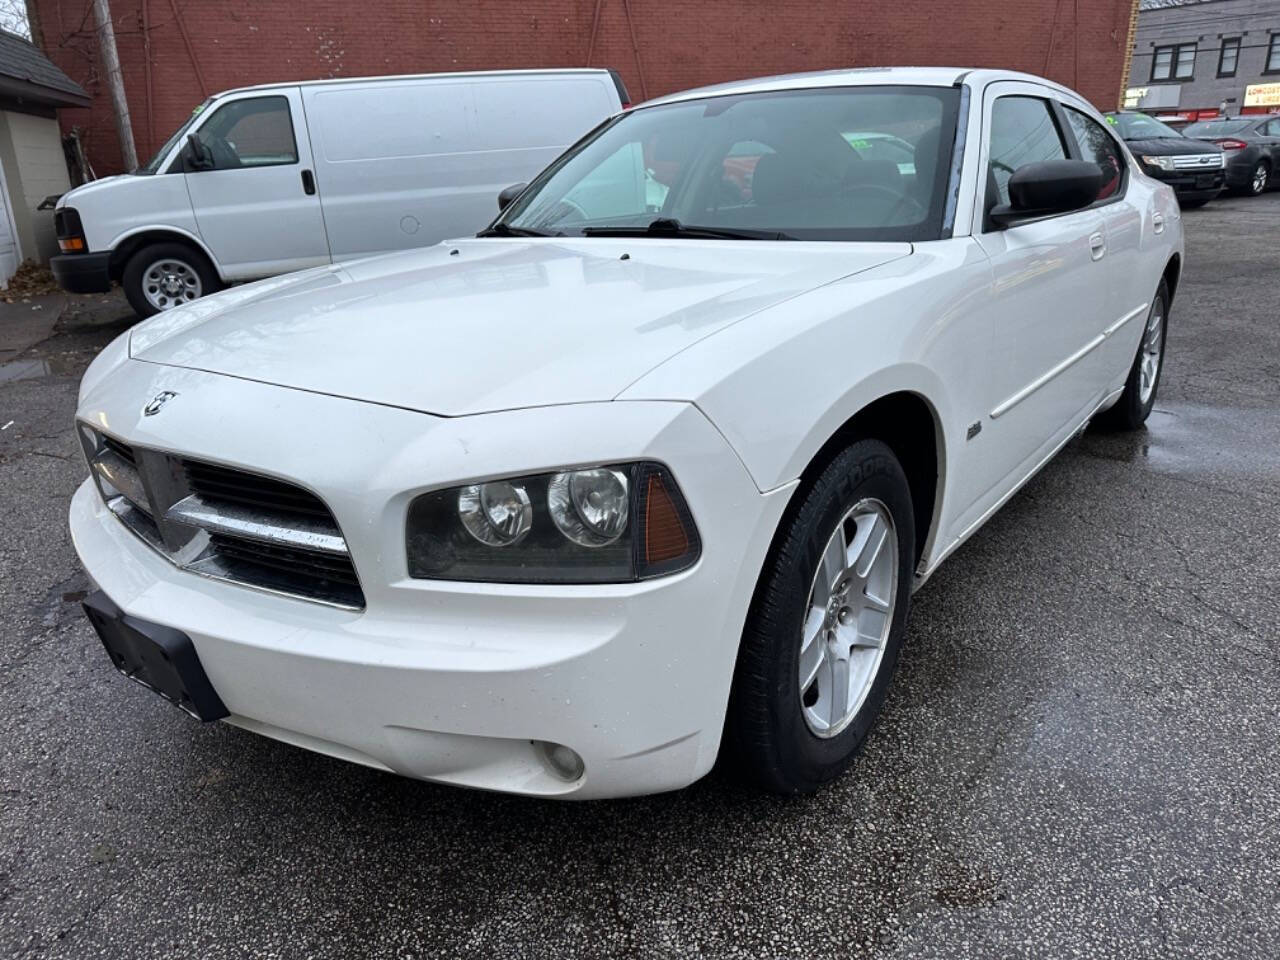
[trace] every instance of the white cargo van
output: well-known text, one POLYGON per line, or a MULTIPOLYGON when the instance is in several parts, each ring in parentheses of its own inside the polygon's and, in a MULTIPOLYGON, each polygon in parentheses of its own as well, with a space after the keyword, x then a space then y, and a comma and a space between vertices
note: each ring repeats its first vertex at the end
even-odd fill
POLYGON ((226 285, 322 264, 431 244, 481 229, 495 216, 498 191, 516 182, 528 181, 582 135, 629 104, 625 88, 614 70, 566 69, 405 76, 257 86, 223 92, 203 102, 146 165, 133 173, 88 183, 63 195, 54 212, 61 253, 50 264, 61 287, 73 292, 99 292, 120 281, 134 309, 144 316, 187 302, 226 285))

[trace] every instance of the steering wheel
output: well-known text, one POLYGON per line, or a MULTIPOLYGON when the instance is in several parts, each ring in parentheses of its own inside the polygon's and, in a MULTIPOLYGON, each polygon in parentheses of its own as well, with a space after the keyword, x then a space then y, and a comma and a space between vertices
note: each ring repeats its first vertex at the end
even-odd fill
POLYGON ((842 197, 859 192, 874 193, 880 196, 889 198, 893 203, 885 219, 890 225, 904 206, 909 204, 913 208, 912 212, 923 218, 927 213, 927 209, 909 194, 897 192, 881 184, 862 183, 845 186, 841 191, 842 197))
POLYGON ((234 149, 224 140, 219 137, 215 137, 209 142, 208 147, 214 159, 216 169, 237 168, 243 166, 241 159, 234 149))
POLYGON ((559 223, 565 219, 575 217, 584 221, 589 219, 587 213, 575 202, 566 198, 561 198, 547 215, 538 220, 537 227, 547 227, 559 223))

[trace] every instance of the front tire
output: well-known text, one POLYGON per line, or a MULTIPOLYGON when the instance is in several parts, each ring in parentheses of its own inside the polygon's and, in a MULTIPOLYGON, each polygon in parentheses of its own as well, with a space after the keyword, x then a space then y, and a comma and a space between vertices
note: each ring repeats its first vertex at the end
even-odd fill
POLYGON ((763 787, 781 793, 810 793, 839 776, 852 763, 879 713, 899 657, 909 608, 915 544, 914 517, 908 481, 892 451, 879 440, 862 440, 843 450, 809 487, 782 530, 763 571, 742 640, 726 726, 726 746, 740 770, 763 787))
POLYGON ((191 301, 222 288, 222 283, 206 257, 192 246, 178 242, 163 242, 146 246, 134 253, 125 266, 121 281, 127 299, 139 317, 145 318, 191 301))
POLYGON ((1170 297, 1166 283, 1162 280, 1147 316, 1136 356, 1120 398, 1114 406, 1098 416, 1097 421, 1100 426, 1114 430, 1134 430, 1143 425, 1153 409, 1163 367, 1170 297))

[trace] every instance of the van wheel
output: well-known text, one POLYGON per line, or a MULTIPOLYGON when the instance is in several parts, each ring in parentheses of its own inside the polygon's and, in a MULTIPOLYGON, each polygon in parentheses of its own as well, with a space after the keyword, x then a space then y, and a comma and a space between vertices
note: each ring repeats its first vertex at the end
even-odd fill
POLYGON ((222 288, 222 284, 212 266, 204 255, 189 245, 177 242, 164 242, 146 246, 135 253, 126 264, 122 277, 122 284, 128 301, 138 315, 144 318, 189 302, 222 288))
POLYGON ((898 660, 908 614, 914 550, 914 518, 907 478, 891 450, 879 440, 862 440, 843 450, 801 497, 800 506, 786 523, 762 574, 742 640, 726 726, 726 749, 740 771, 767 789, 784 793, 812 792, 841 774, 853 761, 879 713, 898 660))

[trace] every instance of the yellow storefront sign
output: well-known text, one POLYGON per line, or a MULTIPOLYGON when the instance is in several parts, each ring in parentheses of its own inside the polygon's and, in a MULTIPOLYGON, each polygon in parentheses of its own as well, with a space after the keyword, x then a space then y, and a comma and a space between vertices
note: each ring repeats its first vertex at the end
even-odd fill
POLYGON ((1246 87, 1243 105, 1247 107, 1261 107, 1280 106, 1280 83, 1267 83, 1250 85, 1246 87))

